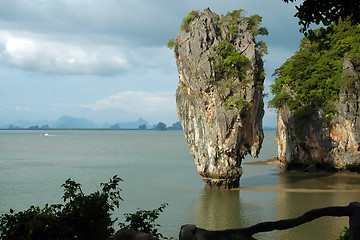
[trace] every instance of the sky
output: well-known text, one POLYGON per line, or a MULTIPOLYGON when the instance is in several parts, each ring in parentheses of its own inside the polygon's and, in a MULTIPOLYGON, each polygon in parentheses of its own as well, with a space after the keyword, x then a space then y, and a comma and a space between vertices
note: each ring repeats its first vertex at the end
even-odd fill
MULTIPOLYGON (((27 120, 31 121, 46 120, 53 121, 64 115, 80 118, 86 118, 100 124, 107 122, 114 123, 121 121, 135 121, 140 117, 153 124, 161 121, 169 125, 179 120, 176 113, 175 92, 178 82, 178 74, 173 51, 166 47, 167 40, 176 38, 183 18, 192 10, 202 10, 208 7, 218 14, 223 14, 240 8, 246 10, 248 15, 259 14, 264 18, 261 26, 268 28, 269 35, 260 39, 267 42, 269 54, 263 57, 266 75, 265 84, 265 92, 269 92, 269 86, 274 82, 273 71, 298 50, 302 35, 299 31, 298 19, 294 17, 295 5, 287 4, 280 0, 98 0, 0 0, 0 126, 19 120, 27 120)), ((264 126, 276 126, 276 112, 265 107, 264 126)), ((265 101, 266 107, 269 96, 265 101)))

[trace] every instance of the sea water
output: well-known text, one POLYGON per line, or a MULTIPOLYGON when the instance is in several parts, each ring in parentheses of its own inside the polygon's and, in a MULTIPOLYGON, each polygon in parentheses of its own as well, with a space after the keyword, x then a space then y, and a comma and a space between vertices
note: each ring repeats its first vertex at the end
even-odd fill
MULTIPOLYGON (((114 214, 122 220, 124 213, 134 212, 138 209, 155 209, 162 203, 169 203, 157 222, 161 225, 160 232, 176 239, 181 225, 191 223, 210 230, 245 227, 259 222, 298 217, 310 209, 338 205, 347 205, 352 201, 360 201, 360 179, 358 175, 305 174, 280 174, 276 166, 270 165, 243 164, 244 172, 240 184, 244 190, 205 190, 203 181, 196 171, 196 167, 191 156, 182 131, 81 130, 49 130, 45 137, 41 131, 3 130, 0 133, 0 214, 7 213, 10 208, 18 211, 27 209, 31 205, 38 205, 42 207, 47 203, 61 203, 63 190, 60 186, 69 178, 81 183, 85 194, 98 190, 100 182, 107 182, 114 174, 124 179, 120 186, 122 190, 121 195, 124 200, 114 214)), ((338 218, 325 217, 286 231, 276 231, 254 235, 258 239, 337 239, 343 227, 348 225, 348 218, 338 218)), ((245 163, 261 160, 267 160, 276 156, 277 150, 275 139, 275 131, 265 131, 265 138, 259 159, 245 158, 245 163)))

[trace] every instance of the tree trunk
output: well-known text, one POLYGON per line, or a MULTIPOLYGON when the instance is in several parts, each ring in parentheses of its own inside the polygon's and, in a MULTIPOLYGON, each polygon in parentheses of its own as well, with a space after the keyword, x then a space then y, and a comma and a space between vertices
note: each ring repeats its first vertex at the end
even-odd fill
POLYGON ((346 206, 338 206, 315 209, 309 211, 299 217, 290 219, 276 221, 262 222, 246 228, 232 229, 217 231, 209 231, 204 229, 198 228, 194 225, 186 225, 182 226, 180 231, 179 240, 253 240, 253 235, 260 232, 267 232, 275 230, 282 230, 292 228, 324 216, 342 217, 346 216, 349 217, 349 240, 360 240, 360 202, 353 202, 346 206))

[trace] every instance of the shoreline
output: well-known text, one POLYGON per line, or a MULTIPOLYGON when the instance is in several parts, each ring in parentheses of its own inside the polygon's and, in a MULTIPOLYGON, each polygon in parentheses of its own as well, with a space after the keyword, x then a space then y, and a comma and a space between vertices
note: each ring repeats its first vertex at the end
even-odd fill
POLYGON ((266 187, 238 187, 240 188, 235 188, 230 190, 239 191, 254 191, 273 192, 279 192, 279 193, 283 192, 288 193, 286 192, 293 193, 360 193, 360 188, 358 189, 316 189, 296 188, 286 188, 266 187))
POLYGON ((280 163, 280 161, 275 158, 271 158, 273 159, 264 160, 260 160, 251 162, 243 162, 240 164, 251 165, 271 165, 278 166, 280 163))
MULTIPOLYGON (((310 186, 307 188, 300 188, 288 186, 283 188, 282 187, 272 186, 267 187, 265 186, 248 186, 235 188, 230 190, 239 191, 250 191, 267 192, 290 193, 360 193, 360 185, 352 187, 346 186, 348 187, 332 185, 334 186, 328 186, 324 188, 313 188, 310 186)), ((320 178, 324 181, 330 183, 334 182, 338 182, 339 177, 343 180, 347 179, 347 181, 353 182, 354 180, 360 183, 360 174, 358 173, 347 170, 337 172, 323 171, 312 172, 296 171, 298 170, 281 171, 280 172, 278 168, 276 175, 284 175, 290 178, 299 180, 306 181, 312 178, 320 178)), ((264 165, 279 166, 281 162, 274 158, 272 159, 241 163, 247 165, 264 165)))

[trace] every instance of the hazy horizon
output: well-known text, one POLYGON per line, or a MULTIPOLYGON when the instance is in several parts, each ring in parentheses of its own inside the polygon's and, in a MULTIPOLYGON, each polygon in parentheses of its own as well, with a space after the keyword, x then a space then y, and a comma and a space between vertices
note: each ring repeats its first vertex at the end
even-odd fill
POLYGON ((134 124, 139 122, 144 123, 148 126, 146 127, 151 127, 161 122, 165 123, 168 127, 177 122, 179 122, 179 119, 175 122, 169 123, 162 121, 152 123, 143 118, 140 117, 137 119, 126 121, 124 121, 120 119, 116 121, 97 122, 90 119, 84 118, 78 117, 80 118, 70 116, 68 115, 64 115, 56 119, 42 119, 31 121, 32 120, 21 119, 15 120, 11 122, 3 124, 0 124, 0 127, 5 127, 11 125, 14 127, 16 126, 24 128, 26 128, 37 125, 40 127, 44 125, 49 125, 51 126, 49 127, 54 127, 50 125, 54 125, 59 121, 64 120, 65 117, 67 121, 73 120, 76 121, 88 121, 89 123, 93 123, 94 125, 98 125, 98 127, 109 126, 117 124, 134 124))
MULTIPOLYGON (((56 123, 63 117, 70 118, 78 123, 81 121, 89 121, 84 124, 95 124, 91 127, 98 128, 109 128, 115 124, 119 124, 120 128, 129 128, 125 126, 131 125, 130 129, 131 128, 137 128, 144 123, 148 129, 152 128, 156 125, 161 122, 165 123, 167 127, 171 127, 174 123, 175 124, 181 121, 178 120, 175 122, 168 123, 163 121, 160 121, 155 123, 149 122, 145 119, 140 117, 136 120, 130 121, 124 121, 120 120, 113 122, 95 122, 89 119, 83 118, 76 118, 69 116, 64 115, 59 118, 54 120, 50 120, 44 119, 36 121, 21 120, 21 119, 8 123, 4 124, 0 124, 0 129, 6 129, 10 127, 10 126, 14 127, 27 128, 35 126, 41 127, 47 125, 51 128, 59 128, 56 126, 60 123, 56 123)), ((263 124, 264 129, 275 129, 277 126, 263 124)), ((87 128, 85 127, 79 127, 82 128, 87 128)))

